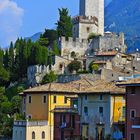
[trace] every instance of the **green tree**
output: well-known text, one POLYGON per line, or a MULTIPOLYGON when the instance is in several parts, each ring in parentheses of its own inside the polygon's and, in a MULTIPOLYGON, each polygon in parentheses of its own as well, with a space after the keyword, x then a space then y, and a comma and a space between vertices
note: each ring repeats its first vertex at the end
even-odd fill
POLYGON ((58 36, 57 35, 57 31, 52 29, 45 29, 45 31, 42 35, 43 38, 47 38, 48 40, 48 45, 52 45, 54 42, 55 41, 57 40, 58 36))
POLYGON ((51 72, 46 74, 43 78, 42 80, 42 84, 50 83, 56 81, 57 77, 57 76, 52 70, 51 72))
POLYGON ((60 55, 60 53, 57 42, 55 40, 53 43, 53 53, 56 55, 60 55))
POLYGON ((3 59, 4 68, 7 70, 8 70, 9 57, 8 53, 8 49, 6 49, 3 59))
POLYGON ((76 54, 73 50, 71 53, 71 57, 74 58, 76 57, 76 54))
POLYGON ((78 72, 78 70, 82 68, 82 65, 80 61, 75 60, 71 62, 68 66, 69 71, 71 72, 75 71, 78 72))
POLYGON ((99 69, 99 65, 97 64, 93 64, 92 67, 92 71, 93 69, 96 73, 99 69))
POLYGON ((14 96, 11 101, 12 105, 12 111, 13 115, 15 113, 20 113, 21 102, 21 98, 18 94, 17 96, 14 96))
POLYGON ((57 26, 57 29, 58 37, 65 36, 67 38, 72 36, 72 28, 73 26, 71 16, 69 16, 68 9, 66 8, 61 8, 63 9, 59 9, 59 19, 57 23, 56 22, 57 26))
POLYGON ((43 46, 47 47, 49 42, 48 43, 48 39, 45 37, 42 36, 44 35, 41 35, 39 40, 39 44, 42 46, 43 46))

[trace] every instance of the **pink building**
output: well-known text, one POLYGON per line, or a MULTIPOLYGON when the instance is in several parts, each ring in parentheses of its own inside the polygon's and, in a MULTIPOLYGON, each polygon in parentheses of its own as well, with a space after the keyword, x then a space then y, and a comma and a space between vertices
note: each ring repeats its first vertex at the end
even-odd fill
POLYGON ((76 140, 80 139, 80 115, 79 117, 77 109, 73 108, 58 107, 53 110, 54 116, 54 140, 62 140, 69 139, 67 140, 71 139, 76 140))
POLYGON ((126 88, 126 126, 125 130, 126 136, 126 140, 140 140, 140 78, 135 78, 137 79, 132 79, 125 82, 122 82, 116 85, 121 86, 125 86, 126 88))

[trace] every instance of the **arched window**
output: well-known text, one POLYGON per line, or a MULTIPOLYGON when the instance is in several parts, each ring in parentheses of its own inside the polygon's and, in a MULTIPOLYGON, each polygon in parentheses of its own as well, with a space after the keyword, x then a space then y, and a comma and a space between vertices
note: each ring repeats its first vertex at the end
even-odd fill
POLYGON ((32 139, 35 139, 35 132, 33 130, 32 135, 32 139))
POLYGON ((42 135, 42 139, 45 139, 45 132, 43 130, 42 135))

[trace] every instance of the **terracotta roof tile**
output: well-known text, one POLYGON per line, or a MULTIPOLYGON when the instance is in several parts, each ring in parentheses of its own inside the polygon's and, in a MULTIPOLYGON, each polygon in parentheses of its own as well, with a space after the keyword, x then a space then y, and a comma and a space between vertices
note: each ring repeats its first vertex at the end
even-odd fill
POLYGON ((120 85, 124 86, 137 84, 135 85, 138 85, 138 83, 140 87, 140 78, 140 77, 136 78, 134 78, 126 81, 120 82, 119 82, 115 85, 122 86, 120 85))
POLYGON ((110 93, 114 94, 113 93, 117 94, 121 93, 125 93, 125 92, 124 88, 120 87, 117 87, 114 82, 108 82, 101 80, 94 81, 87 79, 83 78, 80 80, 75 81, 68 83, 53 83, 40 86, 32 88, 25 90, 23 94, 26 93, 34 93, 39 92, 37 93, 46 92, 52 92, 72 94, 74 93, 75 94, 90 93, 88 94, 95 93, 110 93))

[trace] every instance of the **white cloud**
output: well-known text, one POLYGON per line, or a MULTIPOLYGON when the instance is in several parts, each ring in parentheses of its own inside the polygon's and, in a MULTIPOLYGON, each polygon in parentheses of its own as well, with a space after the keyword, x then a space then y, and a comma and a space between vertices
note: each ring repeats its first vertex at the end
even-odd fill
POLYGON ((0 0, 0 45, 4 46, 9 45, 10 41, 15 41, 19 34, 19 31, 22 25, 22 20, 24 12, 24 10, 20 7, 18 6, 16 2, 9 0, 0 0))

